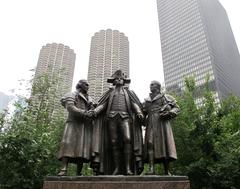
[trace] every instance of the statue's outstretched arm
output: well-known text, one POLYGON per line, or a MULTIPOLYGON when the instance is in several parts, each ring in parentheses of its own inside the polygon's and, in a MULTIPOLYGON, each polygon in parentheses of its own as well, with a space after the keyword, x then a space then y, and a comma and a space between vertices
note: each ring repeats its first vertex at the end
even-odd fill
POLYGON ((94 114, 97 115, 99 114, 106 109, 107 105, 107 102, 104 103, 99 105, 94 109, 94 114))
POLYGON ((68 111, 69 112, 74 115, 82 117, 86 116, 86 112, 88 112, 84 110, 76 107, 73 102, 66 102, 66 105, 65 106, 68 111))
POLYGON ((138 117, 142 122, 144 119, 144 115, 142 110, 141 109, 136 103, 132 102, 132 106, 138 117))

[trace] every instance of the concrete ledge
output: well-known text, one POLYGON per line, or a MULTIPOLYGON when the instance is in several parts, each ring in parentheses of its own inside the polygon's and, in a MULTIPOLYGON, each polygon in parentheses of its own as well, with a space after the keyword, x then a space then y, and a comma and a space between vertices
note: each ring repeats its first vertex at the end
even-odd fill
POLYGON ((46 178, 44 184, 43 189, 190 189, 190 184, 187 176, 183 176, 98 176, 84 177, 86 176, 71 177, 67 176, 63 177, 58 177, 50 176, 46 178))

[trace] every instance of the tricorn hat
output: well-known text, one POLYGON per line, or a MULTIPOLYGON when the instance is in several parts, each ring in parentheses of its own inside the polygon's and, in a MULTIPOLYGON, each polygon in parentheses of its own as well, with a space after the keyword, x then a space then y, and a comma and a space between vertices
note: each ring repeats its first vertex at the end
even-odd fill
POLYGON ((118 70, 110 77, 112 78, 108 78, 107 81, 109 83, 113 83, 113 81, 117 78, 122 78, 124 81, 124 83, 128 84, 132 81, 128 78, 127 79, 127 75, 126 75, 121 71, 123 70, 118 70))

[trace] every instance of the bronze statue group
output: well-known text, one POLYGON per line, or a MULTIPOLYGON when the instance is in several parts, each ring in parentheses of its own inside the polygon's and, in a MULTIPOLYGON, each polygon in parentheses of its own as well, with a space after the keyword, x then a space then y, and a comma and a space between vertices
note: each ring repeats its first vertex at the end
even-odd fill
POLYGON ((164 167, 164 171, 165 175, 171 175, 169 171, 169 162, 177 159, 176 151, 170 120, 176 116, 179 112, 179 108, 174 98, 161 92, 161 84, 157 81, 152 81, 150 85, 150 92, 149 97, 145 99, 144 103, 141 103, 136 94, 128 88, 125 84, 129 84, 130 80, 121 70, 117 70, 107 81, 113 85, 100 99, 96 105, 88 94, 89 83, 85 80, 80 80, 76 87, 76 92, 67 94, 61 99, 62 105, 66 108, 69 113, 62 139, 58 158, 62 161, 62 166, 57 176, 67 176, 68 163, 75 163, 77 166, 77 175, 81 175, 83 163, 89 163, 95 175, 140 175, 143 170, 144 163, 149 163, 149 169, 147 174, 154 175, 155 171, 154 165, 157 163, 162 163, 164 167), (143 138, 142 126, 146 127, 145 135, 143 138))

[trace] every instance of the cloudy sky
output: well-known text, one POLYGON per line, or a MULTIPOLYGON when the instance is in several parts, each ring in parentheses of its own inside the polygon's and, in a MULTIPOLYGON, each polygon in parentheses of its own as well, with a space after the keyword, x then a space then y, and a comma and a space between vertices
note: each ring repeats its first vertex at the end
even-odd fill
MULTIPOLYGON (((87 78, 87 72, 89 57, 91 37, 96 32, 102 29, 116 29, 124 33, 129 38, 130 46, 130 76, 132 80, 131 88, 138 94, 141 100, 148 95, 149 89, 149 84, 151 80, 158 80, 163 84, 163 78, 160 41, 156 3, 156 0, 20 0, 2 0, 0 3, 0 23, 1 27, 0 34, 0 84, 0 91, 4 92, 9 94, 11 89, 25 89, 19 80, 23 79, 28 80, 32 74, 29 70, 35 68, 37 63, 39 52, 43 45, 54 42, 67 45, 74 50, 77 55, 76 60, 74 80, 74 85, 80 78, 87 78)), ((240 46, 240 24, 239 20, 240 16, 240 1, 234 0, 219 0, 227 11, 230 21, 238 46, 240 46)), ((16 90, 20 93, 22 91, 16 90)))

